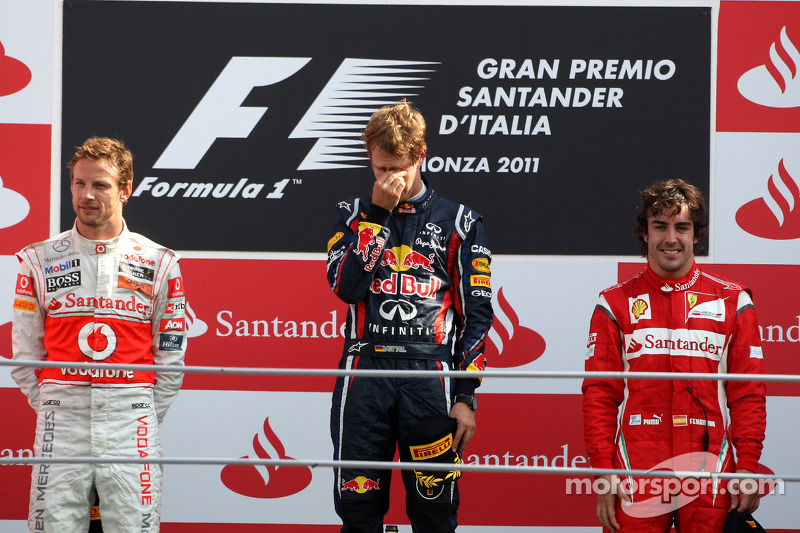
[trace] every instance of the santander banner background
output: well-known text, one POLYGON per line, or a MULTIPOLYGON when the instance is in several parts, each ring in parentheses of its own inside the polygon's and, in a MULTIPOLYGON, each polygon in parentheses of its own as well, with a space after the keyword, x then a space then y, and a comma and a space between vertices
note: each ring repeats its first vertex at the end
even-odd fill
MULTIPOLYGON (((494 253, 492 287, 496 316, 487 350, 490 368, 480 390, 479 430, 464 457, 467 463, 524 466, 586 467, 579 379, 495 379, 490 370, 582 371, 589 319, 599 291, 640 271, 642 263, 630 232, 639 190, 658 178, 683 177, 698 185, 709 198, 711 232, 702 261, 709 270, 753 288, 768 373, 800 374, 800 2, 737 1, 579 2, 426 2, 250 3, 71 0, 0 0, 0 356, 11 358, 10 318, 19 249, 73 224, 64 165, 77 145, 92 134, 121 137, 135 151, 135 192, 125 215, 131 228, 182 252, 190 322, 187 365, 280 368, 335 368, 341 348, 345 308, 326 286, 324 247, 335 202, 368 193, 372 177, 356 138, 374 108, 406 96, 423 110, 429 123, 429 154, 424 172, 438 191, 483 213, 494 253)), ((332 452, 327 428, 333 379, 190 374, 161 429, 165 456, 177 457, 329 459, 332 452)), ((163 531, 336 531, 338 522, 331 503, 331 469, 212 466, 167 466, 162 513, 163 531)), ((465 473, 459 531, 597 531, 593 495, 567 494, 567 476, 465 473)), ((763 471, 797 475, 799 387, 769 384, 767 438, 762 459, 763 471)), ((4 368, 0 370, 0 457, 32 457, 34 414, 4 368)), ((0 466, 0 532, 24 530, 31 466, 0 466)), ((796 531, 800 487, 787 482, 784 493, 766 496, 755 516, 768 531, 796 531)), ((401 487, 395 486, 388 520, 408 532, 401 487)))

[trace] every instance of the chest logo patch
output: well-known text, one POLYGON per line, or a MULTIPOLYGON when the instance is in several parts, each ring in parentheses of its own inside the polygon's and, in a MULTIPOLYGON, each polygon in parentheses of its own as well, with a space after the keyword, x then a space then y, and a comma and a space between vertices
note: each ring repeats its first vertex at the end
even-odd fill
POLYGON ((636 297, 629 298, 629 305, 630 319, 632 324, 638 323, 639 320, 647 320, 652 318, 651 311, 651 306, 649 298, 649 294, 644 294, 636 297))

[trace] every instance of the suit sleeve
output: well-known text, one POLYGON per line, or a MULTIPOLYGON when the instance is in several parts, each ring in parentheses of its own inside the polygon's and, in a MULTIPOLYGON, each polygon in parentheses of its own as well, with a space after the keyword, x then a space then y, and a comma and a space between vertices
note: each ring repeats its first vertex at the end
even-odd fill
MULTIPOLYGON (((736 451, 737 467, 756 471, 760 457, 766 428, 766 387, 763 381, 729 381, 726 386, 730 419, 730 430, 732 441, 736 451)), ((728 359, 728 373, 764 374, 764 362, 756 316, 751 297, 746 291, 742 291, 739 297, 737 312, 728 359)))
MULTIPOLYGON (((20 258, 21 263, 19 268, 12 312, 12 341, 13 361, 46 361, 46 351, 44 345, 44 331, 46 314, 38 295, 40 288, 35 283, 32 269, 20 258)), ((37 409, 39 392, 38 385, 38 369, 31 367, 11 367, 11 375, 27 399, 32 408, 37 409)))
MULTIPOLYGON (((480 216, 473 211, 467 211, 466 217, 459 217, 456 224, 457 232, 462 228, 464 237, 456 251, 456 259, 450 267, 453 282, 455 310, 460 322, 460 333, 456 340, 454 351, 454 367, 460 370, 472 372, 482 372, 486 365, 484 355, 485 341, 492 324, 494 316, 491 301, 491 254, 487 236, 480 216), (472 216, 477 218, 470 222, 472 216)), ((473 379, 457 379, 454 388, 455 394, 472 394, 480 384, 480 377, 473 379)))
MULTIPOLYGON (((177 257, 173 257, 167 272, 166 283, 162 285, 155 302, 152 326, 153 338, 151 348, 155 365, 176 366, 184 366, 184 356, 187 345, 188 327, 185 318, 185 291, 177 257)), ((154 400, 158 421, 161 422, 178 393, 183 381, 183 372, 162 371, 155 373, 154 400)))
MULTIPOLYGON (((595 468, 612 468, 618 424, 618 411, 624 395, 624 382, 619 379, 602 379, 586 378, 582 384, 584 420, 584 435, 591 466, 595 468)), ((619 372, 623 371, 621 335, 618 324, 605 297, 602 294, 592 316, 585 365, 585 371, 619 372)))
POLYGON ((349 304, 361 302, 366 298, 374 276, 375 268, 383 258, 383 251, 390 232, 386 225, 391 215, 389 211, 370 204, 366 214, 360 213, 360 208, 363 204, 359 199, 351 202, 341 202, 335 213, 332 224, 331 236, 328 242, 327 276, 330 287, 339 298, 349 304))

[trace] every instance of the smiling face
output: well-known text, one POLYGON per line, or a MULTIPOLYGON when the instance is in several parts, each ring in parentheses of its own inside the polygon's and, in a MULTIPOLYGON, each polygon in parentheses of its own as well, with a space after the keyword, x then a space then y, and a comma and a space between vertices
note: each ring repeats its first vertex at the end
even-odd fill
POLYGON ((695 235, 694 225, 689 215, 689 209, 682 203, 677 214, 675 209, 664 209, 656 216, 648 216, 647 231, 643 236, 647 246, 649 266, 657 275, 668 278, 679 278, 685 276, 691 268, 694 261, 694 246, 699 240, 695 235))
POLYGON ((121 189, 116 173, 105 159, 94 159, 84 158, 77 160, 72 169, 72 176, 70 188, 72 193, 72 204, 77 217, 76 225, 80 234, 87 238, 95 240, 107 240, 115 237, 121 233, 123 226, 122 212, 124 204, 130 196, 132 189, 132 185, 130 181, 121 189))

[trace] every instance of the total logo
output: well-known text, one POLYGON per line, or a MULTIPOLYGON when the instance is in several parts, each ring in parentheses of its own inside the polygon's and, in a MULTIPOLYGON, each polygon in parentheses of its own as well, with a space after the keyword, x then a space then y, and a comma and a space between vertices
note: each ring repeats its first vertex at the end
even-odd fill
MULTIPOLYGON (((318 139, 298 167, 298 171, 365 167, 368 159, 358 137, 370 116, 385 100, 386 79, 392 79, 393 97, 397 99, 417 95, 431 74, 432 62, 345 58, 290 134, 289 139, 318 139)), ((154 169, 194 170, 217 139, 246 139, 263 118, 269 107, 242 106, 252 89, 281 83, 298 73, 312 60, 308 57, 238 57, 232 57, 181 127, 154 165, 154 169)), ((262 183, 250 183, 247 178, 241 178, 236 184, 227 182, 193 182, 171 183, 152 176, 141 179, 132 196, 150 195, 154 197, 212 198, 282 198, 290 179, 278 180, 270 187, 262 183), (264 188, 270 192, 262 196, 264 188)), ((303 180, 293 179, 291 183, 300 184, 303 180)))
POLYGON ((763 197, 754 199, 740 207, 735 216, 736 222, 743 230, 758 237, 776 240, 786 240, 800 238, 800 188, 796 180, 786 167, 786 161, 783 157, 777 164, 776 172, 769 176, 767 180, 767 193, 763 197))
MULTIPOLYGON (((268 499, 286 497, 300 492, 311 483, 312 473, 309 467, 296 466, 281 468, 276 465, 243 465, 229 464, 224 467, 220 475, 222 483, 232 491, 247 497, 268 499)), ((263 434, 258 433, 254 436, 252 446, 252 453, 240 459, 293 460, 287 456, 283 444, 271 427, 267 416, 263 425, 263 434)))
POLYGON ((533 362, 544 354, 546 347, 545 339, 537 332, 521 325, 517 314, 504 296, 502 287, 497 294, 498 305, 495 306, 495 317, 487 339, 485 351, 486 358, 492 368, 507 368, 521 366, 533 362))
POLYGON ((785 108, 800 107, 800 53, 797 46, 789 37, 786 26, 783 26, 777 40, 770 45, 769 52, 769 61, 744 73, 738 80, 737 87, 741 95, 752 102, 764 106, 776 108, 785 108))

